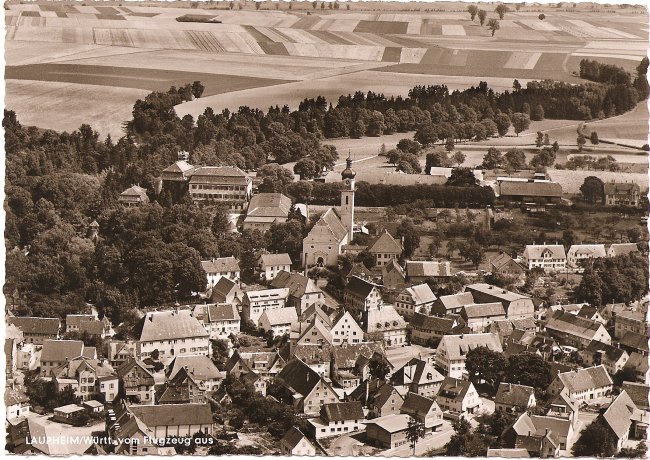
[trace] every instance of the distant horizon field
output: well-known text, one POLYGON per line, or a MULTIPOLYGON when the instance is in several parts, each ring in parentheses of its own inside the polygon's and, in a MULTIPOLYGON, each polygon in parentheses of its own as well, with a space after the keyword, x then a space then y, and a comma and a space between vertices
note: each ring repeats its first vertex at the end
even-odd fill
MULTIPOLYGON (((292 10, 265 1, 256 12, 253 3, 240 10, 229 10, 217 4, 188 9, 188 5, 177 2, 167 4, 143 3, 126 7, 117 2, 89 2, 82 4, 48 4, 8 3, 5 10, 7 83, 6 103, 23 118, 43 128, 74 130, 85 116, 102 135, 121 136, 121 117, 128 116, 141 90, 164 90, 166 85, 185 85, 184 78, 205 80, 205 97, 179 105, 176 113, 196 116, 209 106, 218 111, 227 108, 233 111, 244 105, 265 110, 272 105, 296 107, 303 99, 322 95, 334 104, 340 95, 369 90, 389 96, 404 96, 415 85, 445 84, 452 90, 461 90, 485 80, 496 92, 510 89, 514 78, 521 82, 549 78, 574 83, 582 81, 574 75, 581 58, 601 60, 633 71, 647 49, 648 19, 642 8, 607 9, 594 14, 590 8, 555 8, 532 5, 508 12, 495 36, 467 15, 465 3, 350 3, 350 9, 315 9, 297 2, 292 10), (209 16, 222 22, 217 24, 177 22, 176 18, 189 13, 209 16), (89 95, 99 107, 74 101, 89 95), (98 75, 98 65, 110 75, 98 75), (543 21, 537 18, 540 11, 547 15, 543 21), (50 113, 60 114, 52 121, 50 113)), ((623 125, 611 126, 606 135, 622 140, 639 137, 639 128, 623 125)))

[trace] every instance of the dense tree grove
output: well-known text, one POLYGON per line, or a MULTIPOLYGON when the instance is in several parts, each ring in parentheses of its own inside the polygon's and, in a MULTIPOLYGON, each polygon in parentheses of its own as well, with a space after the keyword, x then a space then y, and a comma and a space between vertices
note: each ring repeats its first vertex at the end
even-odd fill
POLYGON ((587 264, 582 279, 575 292, 575 297, 580 301, 584 301, 594 305, 602 305, 607 303, 628 302, 634 301, 639 299, 648 292, 648 268, 647 259, 636 253, 601 259, 595 259, 587 264))
MULTIPOLYGON (((483 208, 487 205, 493 205, 495 200, 493 189, 489 187, 461 187, 450 185, 429 185, 421 184, 405 186, 382 184, 371 184, 361 181, 356 183, 355 203, 360 206, 389 206, 412 203, 417 200, 427 200, 431 207, 443 207, 466 206, 478 208, 483 208)), ((340 183, 313 183, 311 194, 313 204, 328 205, 337 205, 340 201, 340 183)), ((288 189, 288 193, 293 195, 293 191, 299 183, 294 183, 288 189)))

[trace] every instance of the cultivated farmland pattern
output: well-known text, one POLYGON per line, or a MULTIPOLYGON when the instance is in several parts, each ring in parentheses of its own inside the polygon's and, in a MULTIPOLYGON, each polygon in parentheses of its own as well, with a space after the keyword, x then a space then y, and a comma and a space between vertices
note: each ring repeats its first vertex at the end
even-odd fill
POLYGON ((179 106, 179 114, 199 115, 208 104, 219 110, 232 104, 266 108, 270 105, 287 103, 294 106, 304 97, 315 97, 314 90, 335 101, 338 95, 358 90, 403 94, 413 85, 446 83, 451 89, 469 87, 484 79, 496 90, 510 88, 514 77, 522 81, 550 78, 577 82, 573 72, 585 56, 633 70, 646 53, 647 27, 637 16, 623 12, 598 14, 547 11, 545 20, 540 20, 536 11, 509 12, 494 37, 462 10, 437 12, 383 12, 328 10, 221 10, 134 6, 8 5, 6 19, 7 102, 25 122, 56 129, 76 129, 80 120, 95 117, 102 133, 121 134, 121 121, 128 118, 134 100, 152 90, 162 90, 199 79, 206 85, 205 97, 179 106), (61 111, 61 93, 76 92, 105 102, 107 116, 76 112, 65 118, 50 116, 61 111), (188 14, 214 22, 180 22, 175 19, 188 14))

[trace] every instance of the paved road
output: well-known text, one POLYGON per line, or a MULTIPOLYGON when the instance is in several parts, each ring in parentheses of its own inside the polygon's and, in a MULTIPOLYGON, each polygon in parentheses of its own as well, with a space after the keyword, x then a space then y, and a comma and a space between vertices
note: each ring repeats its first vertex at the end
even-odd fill
MULTIPOLYGON (((450 439, 454 432, 449 421, 445 420, 443 422, 442 431, 434 433, 424 439, 420 439, 416 446, 416 456, 423 456, 428 451, 432 449, 437 449, 443 447, 450 439)), ((404 457, 409 457, 413 455, 413 451, 409 444, 405 444, 396 448, 387 450, 380 453, 381 456, 404 457)))

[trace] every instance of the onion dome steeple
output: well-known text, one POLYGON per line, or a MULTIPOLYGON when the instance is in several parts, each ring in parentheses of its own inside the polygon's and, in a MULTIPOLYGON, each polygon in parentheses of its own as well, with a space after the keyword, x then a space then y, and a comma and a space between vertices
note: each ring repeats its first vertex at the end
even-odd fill
POLYGON ((347 168, 342 171, 341 176, 343 180, 348 179, 354 179, 356 175, 356 173, 352 168, 352 160, 349 152, 348 158, 346 160, 346 167, 347 168))

